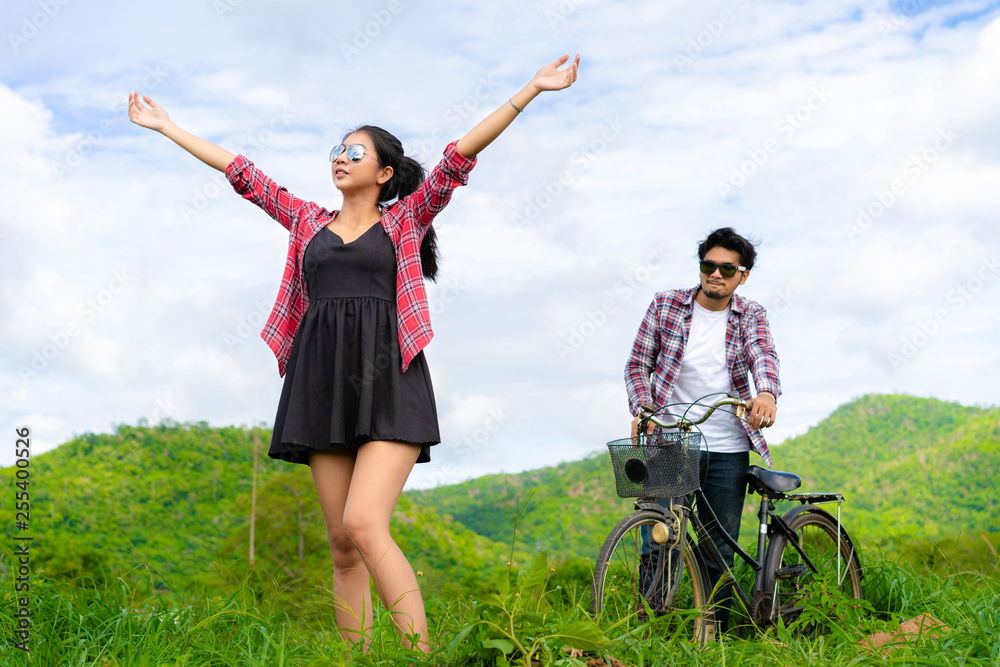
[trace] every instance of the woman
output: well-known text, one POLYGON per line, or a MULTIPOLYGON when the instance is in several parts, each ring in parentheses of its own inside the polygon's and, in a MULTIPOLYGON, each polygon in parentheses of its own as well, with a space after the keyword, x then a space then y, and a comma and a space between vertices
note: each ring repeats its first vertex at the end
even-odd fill
POLYGON ((445 151, 444 157, 425 181, 420 164, 404 156, 399 140, 380 128, 365 126, 349 133, 331 153, 333 183, 343 195, 342 209, 333 212, 292 196, 260 172, 251 162, 180 129, 151 98, 130 94, 128 114, 133 123, 162 133, 208 165, 224 172, 236 191, 265 210, 290 231, 288 258, 277 302, 261 335, 278 357, 279 372, 284 378, 269 456, 309 465, 325 518, 334 565, 337 624, 345 640, 369 644, 372 619, 369 576, 407 646, 428 651, 426 612, 414 573, 388 531, 391 515, 414 463, 429 461, 429 447, 440 442, 434 397, 422 350, 432 337, 423 279, 436 276, 436 255, 431 221, 448 202, 454 188, 465 183, 478 154, 500 135, 531 100, 542 91, 568 88, 576 79, 580 55, 566 68, 567 55, 541 68, 523 89, 445 151))

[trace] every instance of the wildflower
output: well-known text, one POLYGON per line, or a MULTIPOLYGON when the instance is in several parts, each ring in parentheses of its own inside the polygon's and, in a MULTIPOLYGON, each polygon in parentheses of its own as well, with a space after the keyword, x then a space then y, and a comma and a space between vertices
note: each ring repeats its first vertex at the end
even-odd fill
POLYGON ((418 577, 422 577, 423 576, 423 572, 421 571, 417 571, 417 575, 418 577))

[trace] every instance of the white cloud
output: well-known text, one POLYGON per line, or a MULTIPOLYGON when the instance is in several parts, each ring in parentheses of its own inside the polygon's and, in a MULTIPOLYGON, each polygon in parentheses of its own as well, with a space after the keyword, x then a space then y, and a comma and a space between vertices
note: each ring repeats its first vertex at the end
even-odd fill
MULTIPOLYGON (((844 299, 888 306, 910 299, 915 295, 926 292, 928 287, 938 282, 954 256, 954 252, 944 248, 903 242, 894 242, 885 236, 878 236, 860 250, 856 260, 844 274, 841 293, 844 299)), ((943 228, 941 234, 947 233, 943 228)))
MULTIPOLYGON (((440 218, 443 265, 429 358, 446 438, 458 443, 483 427, 491 405, 502 405, 507 421, 472 453, 439 446, 412 483, 427 484, 493 471, 537 467, 598 450, 628 426, 621 369, 636 327, 655 290, 695 284, 694 245, 711 229, 729 223, 762 239, 759 263, 743 293, 768 305, 783 364, 782 417, 770 440, 801 432, 846 399, 870 391, 904 391, 966 401, 996 402, 995 282, 984 283, 962 310, 947 299, 997 248, 995 186, 1000 166, 996 122, 1000 21, 988 2, 948 3, 908 17, 864 3, 810 5, 722 0, 710 3, 446 3, 427 8, 405 3, 360 46, 359 36, 384 6, 298 1, 287 4, 288 23, 245 2, 220 15, 209 4, 187 0, 165 15, 132 3, 112 2, 100 16, 71 3, 0 65, 0 197, 3 325, 4 425, 32 423, 46 443, 143 417, 225 423, 271 422, 281 384, 272 355, 258 336, 283 268, 286 238, 282 229, 168 140, 128 123, 120 100, 131 89, 150 93, 181 126, 251 158, 291 192, 335 209, 340 199, 330 181, 326 151, 345 129, 366 122, 385 125, 433 167, 443 147, 516 92, 539 66, 562 52, 583 53, 580 79, 570 91, 538 97, 480 157, 480 164, 440 218), (120 269, 136 276, 25 384, 17 374, 93 299, 100 298, 120 269), (949 308, 950 319, 913 359, 893 370, 887 359, 939 308, 949 308), (615 306, 568 357, 558 349, 610 299, 615 306), (651 246, 664 248, 663 265, 624 291, 615 287, 641 267, 651 246), (897 179, 906 185, 864 229, 848 230, 897 179), (922 171, 905 171, 949 127, 958 137, 922 171), (720 34, 704 36, 725 9, 734 14, 720 34), (533 204, 538 211, 521 232, 513 224, 533 204)), ((35 10, 29 1, 11 11, 15 21, 35 10)))

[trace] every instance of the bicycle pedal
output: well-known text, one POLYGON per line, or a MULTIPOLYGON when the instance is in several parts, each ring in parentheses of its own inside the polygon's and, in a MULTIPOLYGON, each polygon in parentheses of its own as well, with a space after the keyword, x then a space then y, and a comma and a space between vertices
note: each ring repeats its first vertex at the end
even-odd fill
POLYGON ((778 569, 776 575, 778 579, 792 579, 807 574, 809 570, 807 565, 802 563, 778 569))

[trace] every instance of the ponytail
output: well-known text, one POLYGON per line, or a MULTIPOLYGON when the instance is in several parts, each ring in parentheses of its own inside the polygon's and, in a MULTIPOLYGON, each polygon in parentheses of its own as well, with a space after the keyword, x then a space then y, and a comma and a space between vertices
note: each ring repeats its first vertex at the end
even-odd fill
MULTIPOLYGON (((392 167, 393 175, 382 187, 379 194, 379 204, 398 199, 402 199, 416 191, 426 176, 423 166, 413 158, 405 156, 401 142, 392 134, 377 126, 364 125, 349 133, 364 131, 372 140, 381 165, 392 167)), ((420 247, 420 254, 423 276, 433 282, 437 277, 439 255, 435 230, 432 225, 427 230, 420 247)))
MULTIPOLYGON (((398 170, 394 170, 394 175, 386 185, 395 184, 396 193, 392 196, 401 199, 413 193, 425 179, 426 175, 424 170, 421 164, 411 157, 403 156, 399 166, 398 170)), ((391 197, 384 197, 384 188, 382 193, 380 193, 380 199, 387 200, 393 198, 391 197)))

